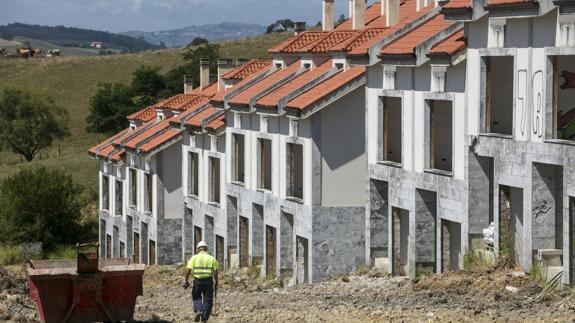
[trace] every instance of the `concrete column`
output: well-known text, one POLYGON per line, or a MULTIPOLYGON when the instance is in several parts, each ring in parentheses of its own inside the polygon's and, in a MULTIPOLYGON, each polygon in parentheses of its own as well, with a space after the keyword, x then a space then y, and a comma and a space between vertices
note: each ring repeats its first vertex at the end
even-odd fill
POLYGON ((210 73, 209 69, 210 61, 207 59, 200 59, 200 88, 202 89, 208 86, 210 81, 210 73))
POLYGON ((322 23, 323 31, 329 31, 334 29, 334 0, 323 0, 322 19, 322 23))
POLYGON ((353 30, 357 30, 361 29, 365 27, 365 17, 366 5, 365 0, 353 0, 354 4, 353 8, 354 8, 352 19, 353 23, 353 30))
POLYGON ((400 0, 385 0, 385 10, 384 8, 386 15, 386 26, 389 27, 398 23, 400 19, 400 0))

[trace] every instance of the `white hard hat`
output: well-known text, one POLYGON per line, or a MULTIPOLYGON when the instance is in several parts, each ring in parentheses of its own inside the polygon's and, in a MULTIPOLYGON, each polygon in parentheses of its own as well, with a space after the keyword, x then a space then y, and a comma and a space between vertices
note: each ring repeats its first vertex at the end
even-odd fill
POLYGON ((205 241, 201 240, 203 241, 200 241, 197 245, 196 249, 199 249, 201 247, 206 247, 206 248, 208 247, 205 241))

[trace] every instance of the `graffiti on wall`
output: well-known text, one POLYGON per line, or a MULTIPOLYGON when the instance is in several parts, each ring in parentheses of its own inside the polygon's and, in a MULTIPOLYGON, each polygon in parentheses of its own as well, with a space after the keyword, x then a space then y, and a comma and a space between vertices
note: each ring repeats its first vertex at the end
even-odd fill
POLYGON ((517 99, 517 108, 520 113, 520 127, 521 135, 524 136, 526 131, 526 127, 527 110, 526 112, 527 106, 527 97, 526 93, 527 85, 527 70, 525 69, 518 70, 517 99))
POLYGON ((533 75, 532 81, 533 95, 533 118, 532 123, 533 133, 540 138, 543 137, 543 70, 537 70, 533 75))

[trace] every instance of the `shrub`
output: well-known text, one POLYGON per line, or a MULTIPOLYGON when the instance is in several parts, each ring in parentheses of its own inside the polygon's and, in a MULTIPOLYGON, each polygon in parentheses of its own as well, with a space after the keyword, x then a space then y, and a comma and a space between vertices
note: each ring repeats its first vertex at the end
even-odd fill
POLYGON ((50 260, 69 259, 76 259, 77 254, 76 247, 73 245, 59 245, 55 247, 54 248, 54 249, 48 253, 47 254, 46 258, 50 260))
POLYGON ((24 167, 13 176, 7 178, 0 183, 0 242, 15 244, 30 242, 42 242, 45 251, 51 250, 59 244, 74 244, 78 236, 80 229, 79 221, 81 213, 81 188, 72 180, 71 176, 59 170, 49 170, 43 167, 35 168, 24 167))
POLYGON ((0 266, 21 264, 25 259, 23 254, 21 248, 11 245, 0 245, 0 266))

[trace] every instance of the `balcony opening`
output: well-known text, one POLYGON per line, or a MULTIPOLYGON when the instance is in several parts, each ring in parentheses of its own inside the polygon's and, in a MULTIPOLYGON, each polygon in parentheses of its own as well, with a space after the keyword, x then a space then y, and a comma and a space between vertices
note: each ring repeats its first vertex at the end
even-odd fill
POLYGON ((303 145, 289 143, 287 146, 287 191, 286 193, 287 197, 290 197, 299 199, 303 199, 303 145))
POLYGON ((199 162, 197 153, 190 152, 188 155, 189 159, 188 160, 189 165, 188 172, 188 195, 199 196, 199 162))
POLYGON ((267 190, 271 190, 272 186, 271 180, 272 170, 271 171, 272 165, 272 141, 268 139, 258 138, 258 149, 259 153, 258 160, 259 158, 258 171, 258 188, 267 190))
POLYGON ((426 169, 438 170, 448 172, 452 172, 452 152, 453 146, 452 123, 452 102, 440 100, 427 100, 428 108, 428 116, 426 136, 427 149, 426 154, 428 156, 426 169))
POLYGON ((116 180, 115 183, 115 215, 118 216, 122 216, 123 214, 123 182, 121 181, 116 180))
MULTIPOLYGON (((575 63, 575 56, 571 55, 560 56, 555 56, 551 58, 553 66, 552 99, 552 114, 553 118, 550 118, 553 125, 549 125, 551 129, 550 137, 553 139, 570 140, 575 140, 575 73, 571 72, 575 63)), ((542 100, 534 103, 540 112, 544 109, 536 104, 542 104, 542 100)))
POLYGON ((233 181, 243 183, 245 180, 245 145, 244 136, 239 134, 233 134, 233 141, 232 150, 233 148, 232 157, 233 157, 232 164, 233 181))
POLYGON ((137 190, 138 186, 137 171, 134 169, 130 169, 130 205, 133 206, 137 206, 137 201, 138 203, 137 196, 137 190))
POLYGON ((210 202, 220 203, 220 159, 215 157, 209 157, 210 165, 210 199, 209 197, 210 202))
POLYGON ((486 69, 485 92, 484 128, 482 132, 506 135, 513 135, 513 106, 514 84, 514 57, 510 56, 498 56, 496 57, 486 57, 484 61, 486 69))
POLYGON ((102 177, 102 194, 101 192, 102 198, 102 209, 105 210, 109 210, 109 203, 110 205, 109 198, 109 177, 105 175, 103 176, 102 177))
POLYGON ((145 205, 145 212, 151 213, 152 212, 153 192, 153 178, 152 174, 146 174, 145 177, 146 194, 145 205))
POLYGON ((401 164, 402 160, 402 99, 398 97, 383 97, 383 102, 382 139, 381 160, 401 164))

